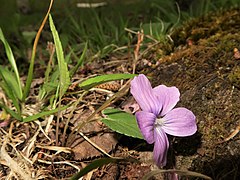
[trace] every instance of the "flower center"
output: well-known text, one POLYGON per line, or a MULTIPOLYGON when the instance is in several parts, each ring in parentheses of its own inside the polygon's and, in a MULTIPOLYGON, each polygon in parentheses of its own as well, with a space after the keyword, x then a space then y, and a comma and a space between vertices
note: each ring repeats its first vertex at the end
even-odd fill
POLYGON ((157 118, 155 122, 155 126, 159 126, 162 127, 165 123, 165 122, 164 118, 157 118))

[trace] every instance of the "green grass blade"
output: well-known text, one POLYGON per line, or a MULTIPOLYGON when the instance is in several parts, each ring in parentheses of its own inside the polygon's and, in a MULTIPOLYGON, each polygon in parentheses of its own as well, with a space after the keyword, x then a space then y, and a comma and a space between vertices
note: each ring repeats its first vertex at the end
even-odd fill
POLYGON ((70 77, 71 77, 75 74, 78 69, 83 63, 86 53, 88 45, 88 43, 86 43, 84 47, 83 51, 77 63, 74 68, 70 71, 70 77))
POLYGON ((56 69, 54 72, 54 66, 53 68, 51 64, 54 62, 52 58, 51 60, 49 60, 46 70, 44 74, 45 74, 44 81, 43 85, 40 88, 39 93, 38 95, 39 99, 43 100, 45 98, 52 92, 57 89, 58 83, 59 72, 56 69), (51 73, 52 71, 52 75, 51 73))
POLYGON ((16 62, 11 49, 3 34, 1 27, 0 29, 0 40, 3 42, 7 56, 8 59, 12 67, 15 74, 16 79, 15 77, 17 83, 15 85, 17 86, 14 88, 18 90, 16 90, 18 93, 18 98, 21 99, 22 99, 23 93, 22 95, 22 90, 19 74, 17 67, 16 62))
POLYGON ((70 85, 70 78, 68 69, 67 64, 65 61, 62 48, 61 42, 59 38, 59 36, 52 19, 51 15, 49 15, 50 28, 51 28, 52 33, 54 41, 56 48, 57 57, 59 70, 60 74, 59 73, 60 81, 60 90, 59 94, 61 98, 67 90, 69 85, 70 85))
POLYGON ((8 97, 9 98, 11 99, 13 104, 19 113, 21 113, 19 102, 19 99, 17 97, 15 92, 14 91, 14 76, 8 71, 1 66, 0 67, 0 76, 3 80, 4 81, 0 83, 0 85, 3 89, 5 93, 8 97))
POLYGON ((103 114, 107 117, 100 120, 111 129, 121 134, 122 134, 136 138, 143 139, 143 137, 139 129, 135 116, 133 115, 117 109, 105 109, 103 112, 103 114))
POLYGON ((8 69, 1 66, 0 67, 0 72, 1 70, 0 74, 2 78, 8 86, 10 89, 7 90, 12 91, 13 91, 16 96, 20 101, 22 97, 22 92, 19 88, 17 79, 15 77, 12 73, 12 72, 8 70, 8 69))
POLYGON ((11 99, 14 106, 19 114, 21 114, 21 110, 20 107, 19 102, 15 96, 12 91, 9 91, 9 87, 4 83, 0 83, 0 86, 3 90, 9 99, 11 99))
POLYGON ((132 78, 136 76, 136 74, 109 74, 107 75, 102 75, 88 79, 85 81, 79 84, 79 86, 85 90, 87 90, 91 88, 100 84, 101 84, 111 81, 126 79, 128 79, 132 78))
POLYGON ((16 113, 12 110, 6 106, 4 104, 0 103, 0 107, 2 108, 14 118, 20 121, 22 121, 22 117, 18 114, 16 113))
POLYGON ((47 111, 44 111, 34 115, 30 116, 27 117, 23 119, 23 122, 30 122, 35 120, 44 116, 46 116, 56 113, 60 110, 60 111, 64 110, 70 106, 64 106, 59 109, 58 108, 56 109, 51 110, 47 111))
POLYGON ((170 169, 164 170, 166 169, 160 169, 158 170, 154 170, 150 172, 145 175, 144 176, 142 179, 143 180, 147 180, 152 179, 152 177, 158 174, 163 173, 174 173, 178 174, 182 176, 187 176, 199 178, 208 180, 212 180, 212 178, 208 176, 195 172, 186 170, 182 170, 170 169))
POLYGON ((79 172, 70 178, 70 180, 77 180, 88 173, 89 172, 95 169, 111 163, 127 162, 129 161, 136 162, 138 161, 134 159, 118 158, 100 158, 102 159, 98 159, 94 161, 90 164, 84 168, 79 172))

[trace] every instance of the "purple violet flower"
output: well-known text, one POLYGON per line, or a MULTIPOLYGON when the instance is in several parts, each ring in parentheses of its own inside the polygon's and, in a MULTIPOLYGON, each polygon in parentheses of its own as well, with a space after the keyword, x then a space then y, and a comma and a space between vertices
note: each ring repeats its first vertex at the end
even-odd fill
POLYGON ((196 132, 197 128, 196 124, 195 115, 191 111, 187 109, 182 107, 174 108, 179 100, 180 94, 178 88, 174 87, 167 87, 164 85, 160 85, 152 89, 150 82, 145 75, 141 74, 133 79, 131 82, 131 93, 141 108, 142 111, 136 112, 136 117, 138 125, 143 136, 146 141, 150 144, 155 143, 153 151, 153 158, 157 165, 158 166, 165 166, 167 161, 167 153, 169 145, 169 142, 166 134, 183 137, 192 135, 196 132))

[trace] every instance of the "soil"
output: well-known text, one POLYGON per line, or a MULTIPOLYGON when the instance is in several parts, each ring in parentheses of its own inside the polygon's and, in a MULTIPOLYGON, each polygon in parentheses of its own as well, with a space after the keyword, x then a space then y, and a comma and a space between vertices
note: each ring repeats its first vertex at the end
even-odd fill
MULTIPOLYGON (((211 13, 203 17, 191 20, 172 32, 168 43, 155 45, 144 54, 137 64, 137 73, 147 74, 151 79, 153 87, 161 84, 178 87, 181 93, 181 100, 178 105, 185 107, 193 111, 197 118, 198 131, 194 136, 183 138, 169 137, 171 144, 168 157, 169 161, 167 167, 194 171, 207 175, 213 179, 237 179, 240 175, 240 139, 238 134, 240 123, 240 53, 237 49, 240 49, 240 9, 231 9, 215 13, 211 13)), ((71 116, 71 107, 64 111, 62 116, 63 120, 59 127, 59 142, 55 143, 56 116, 53 117, 51 125, 47 126, 49 119, 43 118, 36 122, 22 123, 12 120, 8 127, 1 128, 1 154, 6 157, 1 157, 0 175, 1 179, 17 177, 23 179, 30 176, 36 179, 67 179, 94 160, 104 156, 101 152, 88 143, 83 136, 78 135, 73 139, 74 143, 65 143, 73 129, 79 122, 84 121, 112 95, 102 91, 94 91, 88 93, 76 107, 71 116), (62 136, 65 122, 70 117, 70 123, 67 129, 66 139, 62 136), (21 174, 15 169, 16 165, 25 174, 21 174), (9 166, 6 158, 11 162, 9 166), (48 126, 49 132, 45 131, 48 126)), ((145 141, 131 138, 112 132, 99 121, 95 121, 81 129, 84 135, 112 156, 123 157, 132 157, 138 159, 140 163, 123 163, 106 165, 88 174, 84 179, 140 179, 147 173, 156 168, 152 160, 152 145, 148 145, 145 141)), ((107 58, 90 63, 80 70, 73 80, 73 85, 69 88, 68 93, 63 100, 63 104, 77 101, 81 94, 77 93, 81 90, 76 84, 81 80, 95 74, 126 73, 132 71, 132 56, 127 54, 115 54, 107 58)), ((133 101, 129 93, 114 103, 113 107, 123 107, 124 103, 133 101)), ((33 91, 29 102, 39 102, 33 91)), ((106 90, 116 91, 116 87, 121 86, 121 82, 117 82, 118 84, 111 89, 112 85, 106 90)), ((33 88, 38 89, 40 84, 34 83, 33 88)), ((158 176, 154 179, 163 179, 163 176, 158 176)), ((98 113, 94 118, 98 118, 102 115, 98 113)), ((36 108, 34 105, 28 108, 36 108)))

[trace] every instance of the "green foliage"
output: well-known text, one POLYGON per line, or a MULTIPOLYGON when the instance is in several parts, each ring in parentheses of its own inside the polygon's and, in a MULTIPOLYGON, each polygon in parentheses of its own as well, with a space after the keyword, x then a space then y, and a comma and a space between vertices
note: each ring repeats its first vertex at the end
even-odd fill
POLYGON ((143 139, 142 135, 137 124, 135 116, 120 110, 116 109, 105 109, 103 112, 103 113, 106 117, 101 120, 101 121, 111 129, 121 134, 122 134, 136 138, 143 139))
MULTIPOLYGON (((22 89, 20 79, 19 74, 15 60, 11 49, 3 34, 1 27, 0 30, 0 40, 3 42, 5 49, 6 54, 10 64, 11 64, 11 66, 14 72, 13 80, 15 81, 14 87, 12 86, 9 87, 14 88, 15 92, 16 93, 19 100, 21 100, 23 95, 22 93, 22 89)), ((7 72, 6 70, 5 74, 7 77, 7 75, 11 76, 9 71, 7 72)))
POLYGON ((53 1, 51 1, 48 10, 42 23, 36 35, 32 51, 32 54, 26 82, 24 89, 22 89, 19 75, 15 60, 11 49, 3 34, 3 33, 0 27, 0 40, 3 42, 7 56, 8 60, 9 61, 14 72, 14 75, 8 70, 2 67, 1 66, 1 71, 0 75, 2 79, 2 81, 0 84, 8 98, 11 99, 17 111, 18 112, 15 112, 5 105, 0 103, 1 108, 3 108, 10 114, 18 120, 22 121, 22 113, 21 106, 23 106, 29 93, 33 77, 33 73, 35 57, 36 50, 38 42, 40 35, 45 23, 51 8, 53 1))
MULTIPOLYGON (((127 25, 127 20, 121 20, 122 16, 115 15, 115 22, 108 19, 111 15, 103 16, 99 15, 103 11, 92 9, 85 9, 81 11, 78 10, 74 12, 68 12, 68 17, 69 21, 66 21, 68 27, 68 34, 70 30, 72 35, 77 37, 70 41, 73 43, 77 40, 88 42, 91 50, 100 57, 104 57, 106 54, 106 52, 110 52, 118 46, 116 44, 120 45, 121 43, 122 45, 127 43, 127 39, 123 36, 127 34, 123 30, 127 25), (114 44, 116 47, 112 46, 109 49, 109 44, 114 44), (77 18, 80 17, 81 19, 77 18), (108 49, 108 51, 105 50, 108 49)), ((64 32, 67 29, 63 29, 64 32)), ((112 10, 111 13, 112 15, 112 10)))
MULTIPOLYGON (((14 57, 11 49, 3 34, 3 33, 0 27, 0 39, 4 45, 6 54, 10 64, 13 71, 8 70, 6 67, 0 66, 0 77, 2 80, 0 83, 0 85, 4 92, 11 101, 16 109, 16 112, 10 109, 9 107, 2 103, 0 103, 0 107, 5 109, 7 113, 8 113, 13 117, 20 121, 29 122, 44 116, 46 116, 67 108, 69 106, 65 106, 60 108, 47 111, 43 111, 32 116, 24 118, 22 117, 22 113, 21 106, 23 106, 27 97, 29 90, 33 73, 33 67, 34 59, 35 55, 32 56, 32 59, 30 64, 28 76, 28 80, 23 93, 23 89, 22 88, 18 71, 14 57)), ((67 64, 64 59, 63 52, 60 39, 59 40, 58 34, 53 23, 51 16, 49 17, 50 25, 56 46, 57 57, 58 63, 58 68, 50 75, 52 68, 48 66, 45 73, 45 81, 42 90, 39 95, 41 99, 45 98, 51 93, 55 92, 58 94, 55 98, 63 96, 67 90, 68 86, 69 86, 70 82, 69 72, 67 68, 67 64), (61 89, 58 92, 57 88, 61 89)), ((77 69, 82 63, 84 55, 83 55, 78 62, 73 72, 74 74, 77 69)), ((36 51, 36 45, 35 48, 36 51)))
POLYGON ((111 81, 126 79, 129 79, 134 77, 137 75, 131 74, 109 74, 107 75, 102 75, 91 78, 88 79, 79 84, 80 87, 86 90, 90 89, 91 88, 100 84, 101 84, 111 81))
POLYGON ((88 43, 86 43, 84 47, 83 51, 80 57, 80 59, 79 57, 77 63, 70 72, 70 77, 72 77, 76 72, 79 68, 79 67, 83 65, 84 60, 86 56, 87 49, 88 45, 88 43))
MULTIPOLYGON (((150 36, 154 39, 161 41, 166 41, 166 34, 169 34, 172 29, 183 22, 185 20, 195 16, 199 16, 212 10, 216 10, 220 8, 225 8, 239 5, 240 4, 239 0, 206 0, 178 1, 184 6, 178 8, 176 1, 172 0, 167 1, 163 0, 159 0, 143 1, 139 0, 127 1, 107 1, 107 5, 99 8, 80 8, 76 7, 76 3, 71 3, 65 0, 57 1, 55 3, 54 15, 56 15, 55 23, 58 24, 62 44, 64 48, 70 45, 74 47, 78 44, 88 42, 88 45, 91 58, 88 58, 89 61, 99 57, 105 57, 110 53, 123 46, 129 45, 135 42, 135 36, 134 34, 133 39, 129 40, 129 34, 123 29, 127 27, 137 32, 142 28, 147 29, 151 28, 153 32, 146 30, 145 34, 150 36), (142 26, 148 26, 147 28, 142 26)), ((41 12, 46 8, 47 4, 43 2, 39 2, 37 3, 33 1, 30 3, 32 12, 28 15, 23 15, 17 11, 12 0, 8 6, 2 3, 4 7, 0 13, 1 17, 5 17, 0 20, 0 25, 4 25, 4 30, 8 26, 12 26, 6 29, 10 35, 11 32, 20 36, 19 27, 31 24, 35 24, 42 16, 41 12), (12 14, 17 17, 13 18, 12 14), (4 22, 5 18, 7 22, 4 22)), ((26 32, 23 32, 25 39, 30 42, 32 36, 31 33, 26 36, 26 32)), ((24 47, 22 42, 17 47, 24 47)), ((23 50, 18 51, 23 53, 23 50)), ((126 50, 126 48, 121 49, 126 50)))
POLYGON ((205 14, 211 10, 214 10, 212 9, 216 8, 213 3, 212 4, 210 0, 204 0, 198 1, 200 0, 197 0, 193 1, 193 2, 190 7, 190 12, 191 16, 200 16, 204 14, 205 14))
POLYGON ((167 23, 162 21, 163 20, 159 20, 159 22, 150 23, 146 23, 142 25, 142 28, 145 35, 148 35, 154 39, 158 41, 164 42, 164 41, 166 38, 166 34, 171 26, 171 23, 167 23))

